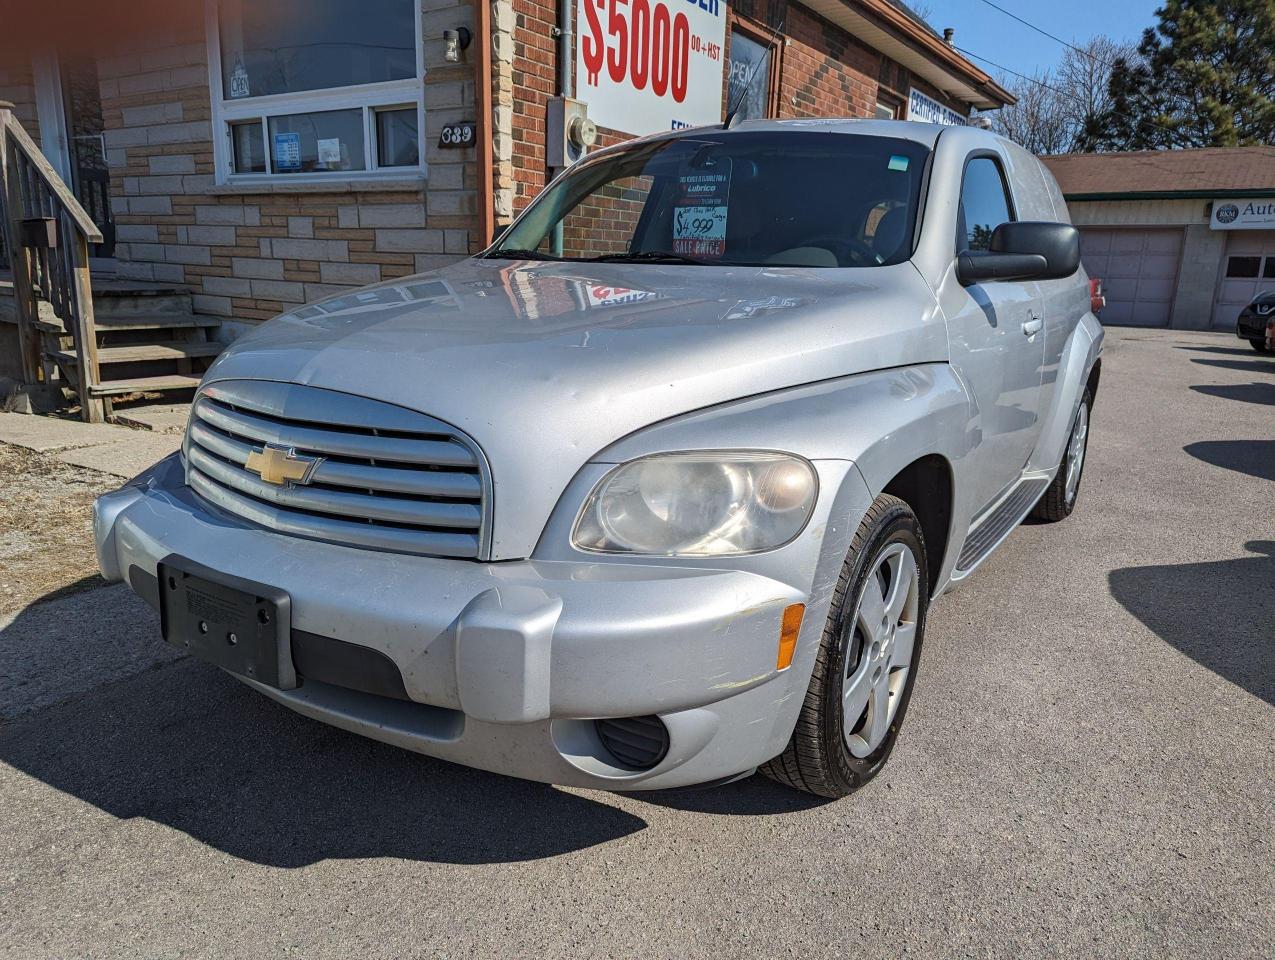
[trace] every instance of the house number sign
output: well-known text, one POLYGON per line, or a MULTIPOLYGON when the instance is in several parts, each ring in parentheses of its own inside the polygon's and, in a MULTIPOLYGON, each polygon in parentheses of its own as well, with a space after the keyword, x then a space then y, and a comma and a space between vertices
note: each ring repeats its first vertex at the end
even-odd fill
POLYGON ((454 148, 467 147, 473 145, 475 141, 475 124, 471 121, 444 125, 441 131, 439 143, 440 148, 454 148))

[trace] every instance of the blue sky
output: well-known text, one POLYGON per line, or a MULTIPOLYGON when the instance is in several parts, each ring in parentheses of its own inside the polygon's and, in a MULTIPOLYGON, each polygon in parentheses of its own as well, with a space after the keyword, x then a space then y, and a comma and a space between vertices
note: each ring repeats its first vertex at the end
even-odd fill
MULTIPOLYGON (((980 0, 926 0, 931 12, 929 22, 938 32, 948 25, 955 28, 957 45, 1026 75, 1056 65, 1065 47, 1017 22, 980 0)), ((1154 10, 1161 4, 1156 0, 993 0, 1002 7, 1069 42, 1083 41, 1095 34, 1104 33, 1118 40, 1138 41, 1144 28, 1155 24, 1154 10)), ((978 65, 995 75, 1000 72, 975 59, 978 65)))

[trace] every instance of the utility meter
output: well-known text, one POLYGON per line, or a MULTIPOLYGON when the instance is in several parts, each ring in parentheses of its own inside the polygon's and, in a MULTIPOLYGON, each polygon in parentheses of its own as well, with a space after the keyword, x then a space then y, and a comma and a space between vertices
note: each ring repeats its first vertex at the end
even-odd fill
POLYGON ((586 102, 564 97, 553 97, 548 100, 546 131, 547 136, 546 155, 548 167, 561 168, 569 166, 584 156, 597 140, 597 125, 588 118, 586 102))

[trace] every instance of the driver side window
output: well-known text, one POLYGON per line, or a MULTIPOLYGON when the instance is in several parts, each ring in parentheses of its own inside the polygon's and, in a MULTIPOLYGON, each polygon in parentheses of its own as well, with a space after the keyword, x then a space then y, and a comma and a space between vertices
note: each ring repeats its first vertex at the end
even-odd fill
POLYGON ((967 162, 962 185, 958 222, 957 252, 988 250, 994 229, 1003 223, 1014 220, 1008 187, 999 164, 993 157, 979 156, 967 162))

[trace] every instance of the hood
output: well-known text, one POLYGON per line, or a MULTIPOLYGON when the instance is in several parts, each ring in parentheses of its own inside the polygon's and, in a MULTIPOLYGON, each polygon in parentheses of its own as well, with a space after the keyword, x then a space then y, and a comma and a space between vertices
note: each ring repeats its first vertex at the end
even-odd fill
POLYGON ((448 422, 471 436, 489 458, 494 490, 493 560, 529 556, 560 493, 584 463, 601 458, 606 446, 642 427, 707 406, 792 386, 887 367, 947 359, 947 339, 932 293, 910 263, 867 270, 834 270, 566 263, 470 259, 438 271, 358 290, 288 312, 237 340, 211 367, 205 379, 269 379, 316 386, 394 403, 448 422))

